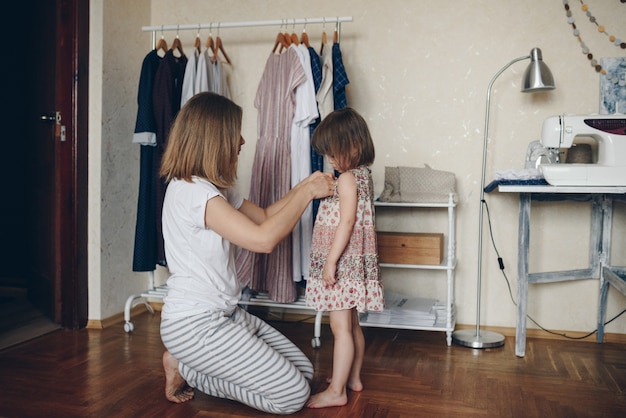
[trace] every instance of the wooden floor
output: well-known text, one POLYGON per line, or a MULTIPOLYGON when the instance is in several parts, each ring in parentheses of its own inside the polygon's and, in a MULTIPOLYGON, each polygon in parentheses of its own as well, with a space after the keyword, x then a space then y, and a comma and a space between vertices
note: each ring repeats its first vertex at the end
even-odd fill
POLYGON ((60 325, 56 324, 47 318, 38 310, 32 304, 28 299, 25 290, 20 290, 11 289, 0 286, 0 350, 45 334, 60 329, 60 325))
MULTIPOLYGON (((514 356, 514 340, 507 337, 503 348, 475 350, 459 346, 446 346, 444 333, 436 332, 364 328, 367 346, 363 377, 365 388, 362 393, 350 392, 348 406, 318 410, 305 409, 293 415, 297 417, 408 417, 626 417, 626 344, 528 338, 525 358, 514 356)), ((172 417, 263 417, 268 416, 243 405, 197 393, 195 400, 179 405, 170 403, 163 397, 164 375, 161 366, 162 345, 159 335, 159 312, 132 317, 135 329, 132 334, 125 333, 122 324, 102 330, 56 331, 28 342, 0 351, 0 417, 172 417)), ((332 338, 328 325, 322 325, 322 343, 320 348, 312 349, 313 324, 271 321, 274 325, 300 346, 313 362, 316 372, 312 387, 315 392, 325 387, 324 379, 330 374, 332 360, 332 338)))

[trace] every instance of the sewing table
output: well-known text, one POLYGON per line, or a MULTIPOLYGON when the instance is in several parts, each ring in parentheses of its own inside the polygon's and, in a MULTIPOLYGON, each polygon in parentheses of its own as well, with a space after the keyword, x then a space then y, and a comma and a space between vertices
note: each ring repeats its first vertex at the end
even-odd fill
POLYGON ((516 323, 516 340, 515 354, 519 357, 525 356, 528 294, 528 285, 533 284, 585 279, 600 279, 600 289, 597 342, 603 342, 604 324, 606 312, 606 302, 609 283, 626 295, 626 267, 615 267, 610 265, 611 233, 614 200, 626 200, 626 187, 618 186, 597 187, 585 186, 555 186, 544 184, 528 184, 512 182, 495 181, 484 189, 488 192, 496 189, 503 193, 519 193, 518 270, 518 297, 516 323), (532 200, 551 201, 591 201, 590 263, 588 268, 562 271, 528 273, 528 264, 530 236, 531 205, 532 200))

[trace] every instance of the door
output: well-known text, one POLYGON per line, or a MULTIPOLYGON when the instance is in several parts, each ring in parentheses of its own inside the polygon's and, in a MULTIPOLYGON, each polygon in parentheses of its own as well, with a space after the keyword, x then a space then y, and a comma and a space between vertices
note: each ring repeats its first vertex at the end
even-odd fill
POLYGON ((16 104, 7 116, 7 121, 11 126, 6 143, 11 155, 10 171, 2 167, 3 178, 10 180, 15 201, 6 211, 17 227, 3 227, 2 248, 9 249, 10 258, 2 261, 13 268, 14 272, 25 278, 29 299, 49 318, 67 328, 74 329, 84 327, 87 319, 87 262, 86 258, 87 218, 87 157, 88 1, 74 0, 33 0, 17 3, 18 11, 8 19, 9 32, 13 34, 26 33, 25 48, 19 48, 18 62, 13 66, 15 73, 9 84, 11 100, 16 104))

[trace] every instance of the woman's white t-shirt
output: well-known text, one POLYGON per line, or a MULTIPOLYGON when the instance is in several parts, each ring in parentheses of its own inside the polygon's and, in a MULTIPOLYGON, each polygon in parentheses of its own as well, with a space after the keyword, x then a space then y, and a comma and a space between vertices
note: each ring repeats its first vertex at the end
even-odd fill
POLYGON ((193 177, 191 182, 175 179, 168 184, 163 204, 162 225, 167 264, 171 275, 167 282, 168 289, 161 315, 167 319, 179 318, 214 311, 232 311, 238 303, 241 290, 236 275, 234 256, 235 249, 230 242, 205 226, 205 213, 206 203, 212 198, 225 198, 236 210, 242 206, 243 199, 235 189, 219 189, 204 179, 193 177))

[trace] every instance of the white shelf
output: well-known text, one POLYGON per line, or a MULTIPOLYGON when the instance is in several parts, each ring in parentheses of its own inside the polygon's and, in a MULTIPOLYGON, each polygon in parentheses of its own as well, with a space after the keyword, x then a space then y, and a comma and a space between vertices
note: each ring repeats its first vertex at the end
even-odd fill
POLYGON ((446 342, 449 347, 452 342, 452 335, 455 325, 454 292, 454 271, 456 267, 455 240, 455 211, 456 203, 454 199, 454 194, 450 194, 447 203, 433 203, 387 202, 375 201, 376 208, 438 208, 447 209, 448 218, 447 245, 445 252, 445 258, 442 264, 438 265, 399 264, 391 263, 380 263, 380 268, 390 268, 424 270, 440 270, 446 272, 447 280, 447 292, 445 300, 439 302, 436 306, 437 315, 434 325, 422 325, 399 320, 392 321, 388 323, 368 322, 366 314, 361 321, 361 326, 401 329, 425 330, 446 332, 446 342))
MULTIPOLYGON (((439 331, 447 333, 447 344, 451 345, 455 322, 454 297, 454 271, 456 266, 455 243, 455 206, 454 195, 450 194, 448 202, 444 203, 417 203, 375 202, 375 207, 402 208, 436 208, 447 209, 448 215, 448 243, 443 263, 439 265, 427 265, 380 263, 380 268, 390 268, 424 270, 438 270, 447 272, 447 298, 436 305, 437 314, 435 323, 431 326, 422 326, 402 321, 395 323, 384 323, 368 322, 366 317, 359 322, 365 327, 374 327, 396 329, 405 329, 439 331)), ((306 306, 305 295, 300 295, 297 300, 291 303, 282 303, 271 300, 266 293, 258 293, 247 296, 244 291, 239 304, 244 305, 282 308, 289 309, 311 310, 315 315, 314 336, 311 343, 314 348, 318 348, 321 344, 320 340, 322 311, 316 312, 311 308, 306 306)))
POLYGON ((299 295, 298 299, 291 303, 282 303, 274 301, 270 299, 267 293, 258 293, 251 295, 249 299, 246 299, 245 293, 242 293, 242 297, 238 303, 238 304, 243 305, 252 305, 270 307, 276 307, 294 309, 311 309, 306 306, 306 301, 304 295, 299 295))
POLYGON ((395 202, 384 202, 379 200, 375 201, 375 206, 384 207, 394 207, 417 208, 438 208, 436 207, 442 208, 455 207, 456 204, 452 195, 452 201, 445 202, 431 203, 395 202))
MULTIPOLYGON (((372 327, 396 329, 415 329, 447 332, 451 328, 446 324, 447 320, 447 310, 445 305, 440 303, 437 307, 438 312, 436 322, 431 326, 417 326, 411 323, 398 321, 397 323, 386 323, 372 322, 368 321, 367 316, 361 318, 360 322, 361 326, 368 327, 372 327)), ((455 320, 455 314, 454 307, 450 306, 452 324, 454 324, 455 320)))
POLYGON ((407 264, 385 263, 380 263, 379 266, 386 268, 414 269, 437 270, 446 270, 450 268, 454 269, 456 266, 456 260, 452 261, 453 262, 448 262, 448 260, 444 260, 443 264, 437 265, 415 264, 407 264))

